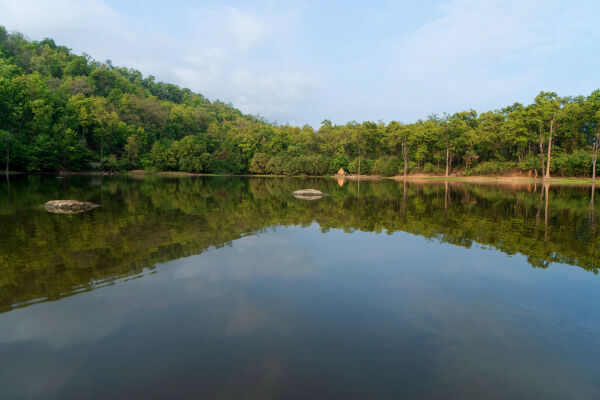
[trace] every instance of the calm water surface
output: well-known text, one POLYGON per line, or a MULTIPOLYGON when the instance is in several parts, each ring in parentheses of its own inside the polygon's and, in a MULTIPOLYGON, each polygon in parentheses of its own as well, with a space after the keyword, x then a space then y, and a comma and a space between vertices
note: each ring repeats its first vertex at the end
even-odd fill
POLYGON ((589 187, 546 187, 539 185, 504 187, 454 183, 425 184, 389 182, 337 182, 329 179, 187 178, 182 179, 18 176, 0 185, 0 399, 200 398, 239 399, 370 398, 495 398, 600 399, 600 276, 600 224, 589 187), (96 202, 102 207, 77 215, 50 214, 41 207, 47 200, 71 198, 96 202), (318 188, 329 195, 314 201, 295 199, 290 192, 305 187, 318 188))

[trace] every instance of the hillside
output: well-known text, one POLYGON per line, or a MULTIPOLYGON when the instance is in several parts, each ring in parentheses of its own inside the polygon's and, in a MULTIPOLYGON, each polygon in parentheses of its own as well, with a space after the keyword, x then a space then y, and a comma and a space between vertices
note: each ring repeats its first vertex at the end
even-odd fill
POLYGON ((541 92, 530 105, 515 104, 504 108, 479 114, 472 110, 437 116, 407 124, 396 122, 351 122, 338 126, 325 119, 317 133, 308 125, 301 127, 274 124, 242 112, 231 105, 218 101, 210 101, 201 95, 175 85, 156 81, 153 76, 144 77, 139 71, 93 60, 89 56, 73 54, 67 47, 56 45, 53 40, 30 41, 18 33, 9 33, 0 25, 0 162, 12 170, 28 171, 85 170, 100 168, 108 170, 148 169, 210 173, 240 173, 325 175, 343 168, 353 173, 373 173, 387 175, 418 172, 447 174, 457 168, 465 174, 496 174, 519 172, 539 175, 591 176, 600 138, 600 90, 593 91, 589 96, 561 97, 551 92, 541 92))

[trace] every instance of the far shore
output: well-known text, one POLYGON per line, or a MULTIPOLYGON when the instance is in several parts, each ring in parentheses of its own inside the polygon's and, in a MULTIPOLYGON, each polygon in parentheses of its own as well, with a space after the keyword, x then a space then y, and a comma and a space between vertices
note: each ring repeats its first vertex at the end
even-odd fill
MULTIPOLYGON (((455 181, 479 183, 515 184, 543 183, 585 185, 590 185, 594 183, 593 178, 579 177, 551 177, 546 179, 539 177, 537 178, 533 177, 516 175, 480 176, 464 176, 452 175, 450 176, 438 175, 415 174, 406 176, 406 180, 415 181, 425 181, 429 182, 436 181, 455 181)), ((399 175, 390 178, 399 181, 405 180, 404 175, 399 175)), ((596 185, 600 184, 600 179, 596 179, 596 185)))
MULTIPOLYGON (((467 176, 456 174, 452 174, 448 176, 422 173, 392 176, 348 174, 342 175, 329 175, 321 176, 299 175, 243 174, 198 173, 175 171, 147 171, 141 170, 119 171, 64 171, 33 173, 39 175, 59 175, 63 176, 76 175, 88 175, 111 176, 121 175, 139 177, 145 176, 178 177, 210 176, 217 177, 222 176, 289 178, 331 178, 339 180, 360 181, 390 180, 428 183, 437 182, 460 182, 513 185, 517 184, 541 184, 545 183, 567 185, 593 185, 594 179, 587 177, 567 177, 557 176, 546 179, 539 177, 534 177, 523 175, 492 175, 467 176)), ((25 175, 30 173, 18 171, 10 171, 8 175, 25 175)), ((600 185, 600 176, 596 181, 596 185, 600 185)))

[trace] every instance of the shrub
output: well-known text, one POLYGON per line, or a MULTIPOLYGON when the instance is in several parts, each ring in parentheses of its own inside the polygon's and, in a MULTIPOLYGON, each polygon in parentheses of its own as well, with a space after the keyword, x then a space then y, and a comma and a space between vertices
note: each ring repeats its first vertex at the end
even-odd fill
MULTIPOLYGON (((361 171, 360 171, 362 175, 367 174, 371 172, 373 161, 362 158, 361 161, 361 171)), ((348 166, 348 171, 353 174, 357 174, 358 172, 358 158, 351 160, 348 166)))
POLYGON ((292 156, 287 154, 285 155, 271 157, 266 164, 265 171, 267 173, 282 175, 307 175, 318 176, 327 174, 329 171, 329 162, 326 157, 319 155, 292 156))
POLYGON ((551 160, 551 173, 566 176, 586 176, 591 175, 592 163, 592 157, 590 152, 581 150, 579 151, 575 151, 570 154, 558 153, 554 155, 551 160))
POLYGON ((264 153, 256 153, 250 161, 249 172, 257 174, 265 174, 267 171, 267 165, 269 160, 268 156, 264 153))
POLYGON ((383 156, 374 161, 371 173, 387 176, 392 176, 397 174, 400 167, 400 162, 399 164, 398 158, 389 156, 383 156))
POLYGON ((427 162, 424 166, 423 171, 426 173, 432 173, 436 171, 436 166, 430 162, 427 162))
POLYGON ((477 165, 465 173, 467 175, 499 175, 509 173, 516 170, 517 165, 513 162, 491 161, 486 161, 488 162, 483 162, 477 165))
POLYGON ((524 158, 523 161, 517 164, 517 169, 520 171, 540 170, 541 162, 539 157, 531 155, 524 158))
POLYGON ((54 170, 60 169, 60 162, 59 153, 54 142, 50 136, 46 134, 39 134, 34 140, 31 146, 29 163, 27 167, 27 171, 54 170))
POLYGON ((418 169, 416 161, 409 161, 408 166, 408 172, 411 173, 418 172, 418 169))
POLYGON ((112 154, 107 157, 103 157, 102 164, 103 169, 106 170, 113 171, 117 169, 118 167, 118 161, 117 157, 113 154, 112 154))
POLYGON ((350 169, 348 167, 349 163, 348 159, 345 155, 337 153, 339 154, 334 155, 329 164, 329 167, 328 172, 333 173, 337 172, 340 168, 342 168, 347 171, 350 169))

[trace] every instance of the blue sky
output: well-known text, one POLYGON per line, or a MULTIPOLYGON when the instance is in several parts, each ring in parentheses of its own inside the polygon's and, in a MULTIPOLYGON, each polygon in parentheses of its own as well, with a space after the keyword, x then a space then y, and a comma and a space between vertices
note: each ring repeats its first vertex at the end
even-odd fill
POLYGON ((473 108, 480 112, 518 102, 529 103, 540 90, 551 90, 563 95, 587 94, 600 87, 600 1, 507 0, 503 1, 450 0, 430 1, 204 1, 30 0, 0 0, 0 24, 23 33, 36 41, 48 36, 80 53, 84 51, 99 60, 111 59, 113 64, 132 67, 165 81, 188 87, 208 97, 232 103, 245 112, 262 115, 269 120, 300 125, 307 123, 317 127, 325 117, 338 124, 353 120, 395 120, 410 122, 434 113, 452 112, 473 108))

